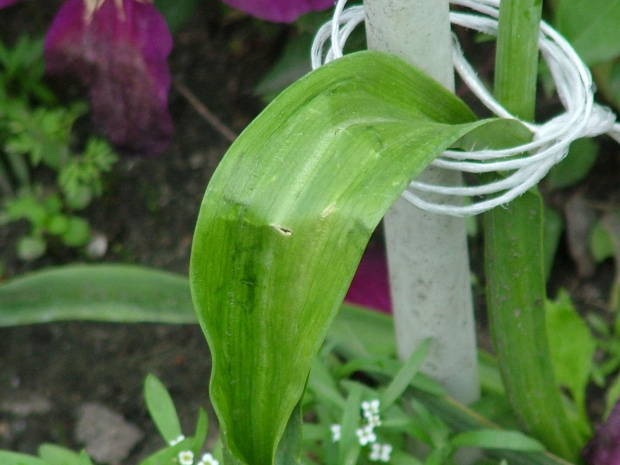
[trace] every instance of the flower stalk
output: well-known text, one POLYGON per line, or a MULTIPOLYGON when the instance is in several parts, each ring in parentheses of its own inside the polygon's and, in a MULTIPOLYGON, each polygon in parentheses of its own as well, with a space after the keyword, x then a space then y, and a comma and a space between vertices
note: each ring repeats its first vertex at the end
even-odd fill
MULTIPOLYGON (((545 286, 542 242, 543 224, 543 209, 541 196, 535 191, 526 193, 513 201, 505 208, 497 208, 485 214, 485 267, 487 283, 487 304, 493 337, 509 401, 526 432, 544 441, 551 451, 570 460, 575 460, 583 442, 573 424, 569 421, 553 374, 545 324, 545 286)), ((495 93, 498 100, 508 111, 525 120, 533 120, 535 107, 538 52, 538 41, 542 4, 542 0, 502 0, 500 8, 499 31, 495 75, 495 93)))

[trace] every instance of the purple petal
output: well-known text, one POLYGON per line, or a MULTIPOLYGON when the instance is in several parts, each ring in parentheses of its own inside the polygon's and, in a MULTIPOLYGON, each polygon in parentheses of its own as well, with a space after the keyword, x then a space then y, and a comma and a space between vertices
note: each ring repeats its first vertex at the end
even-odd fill
POLYGON ((253 16, 275 22, 291 22, 297 19, 301 15, 313 11, 320 11, 334 6, 335 0, 223 0, 227 5, 245 12, 253 16))
POLYGON ((167 58, 172 48, 172 38, 164 20, 153 5, 132 0, 122 0, 123 8, 120 12, 113 0, 107 0, 94 14, 91 21, 86 21, 83 0, 67 0, 62 6, 48 32, 45 44, 46 65, 48 73, 73 76, 89 89, 93 117, 119 151, 133 155, 153 155, 163 152, 167 146, 172 132, 172 121, 168 111, 168 95, 171 79, 167 58))
POLYGON ((22 0, 0 0, 0 9, 6 7, 10 6, 22 0))
POLYGON ((582 452, 582 456, 588 465, 620 465, 620 401, 618 401, 604 424, 598 426, 593 437, 582 452))
POLYGON ((385 253, 382 249, 369 247, 364 254, 362 258, 344 301, 388 313, 392 310, 390 295, 388 274, 385 253))

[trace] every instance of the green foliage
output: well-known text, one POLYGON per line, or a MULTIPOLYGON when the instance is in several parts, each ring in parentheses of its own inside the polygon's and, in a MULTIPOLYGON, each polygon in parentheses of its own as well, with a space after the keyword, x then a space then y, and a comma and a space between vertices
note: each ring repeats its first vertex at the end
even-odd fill
POLYGON ((0 101, 5 101, 12 97, 25 102, 35 100, 51 106, 56 103, 56 96, 42 83, 45 70, 42 58, 43 39, 31 39, 26 35, 20 35, 12 48, 0 41, 0 101))
POLYGON ((571 144, 567 157, 552 169, 545 180, 546 186, 552 190, 564 188, 573 186, 584 180, 597 160, 599 151, 599 144, 591 138, 583 138, 577 140, 571 144))
POLYGON ((545 281, 548 281, 550 277, 557 250, 564 230, 564 220, 561 214, 551 207, 545 206, 544 213, 543 238, 544 264, 545 281))
POLYGON ((214 366, 210 393, 222 427, 224 443, 238 462, 250 464, 273 464, 275 451, 291 413, 301 397, 312 361, 340 305, 366 243, 381 217, 406 186, 436 155, 477 128, 477 142, 492 143, 491 133, 504 137, 506 133, 530 137, 523 127, 507 121, 475 122, 472 113, 444 88, 397 58, 376 52, 362 52, 345 57, 313 72, 282 93, 237 139, 214 174, 203 200, 193 245, 190 280, 198 317, 210 345, 214 366), (492 131, 495 124, 501 125, 505 130, 492 131))
MULTIPOLYGON (((344 421, 345 409, 352 438, 342 452, 348 461, 357 456, 360 464, 369 464, 370 445, 362 447, 357 441, 356 429, 365 421, 359 414, 360 400, 379 400, 382 425, 375 430, 380 440, 393 446, 390 464, 450 463, 450 456, 461 446, 491 447, 495 456, 509 458, 512 465, 567 465, 547 453, 530 455, 528 451, 539 450, 538 444, 518 433, 504 430, 447 397, 440 386, 418 371, 427 350, 425 343, 404 363, 395 360, 392 318, 384 314, 343 305, 330 329, 319 357, 314 360, 303 402, 305 416, 314 420, 304 424, 303 456, 321 457, 323 465, 338 464, 342 443, 334 443, 331 438, 331 425, 344 421), (415 438, 431 446, 427 462, 413 456, 406 450, 407 438, 415 438), (369 381, 360 385, 359 378, 369 381)), ((71 319, 126 322, 137 321, 195 323, 187 279, 167 273, 130 266, 89 265, 64 267, 33 273, 0 285, 0 301, 9 303, 8 313, 0 311, 1 325, 38 323, 71 319)), ((167 445, 181 435, 178 416, 169 394, 159 380, 151 375, 145 381, 145 398, 149 412, 167 445)), ((165 448, 143 461, 140 465, 168 465, 178 458, 179 451, 191 450, 196 458, 207 431, 207 417, 201 412, 194 437, 182 439, 178 444, 165 448)), ((24 465, 78 465, 85 455, 43 443, 39 450, 40 459, 18 456, 24 465)), ((491 386, 498 379, 497 366, 482 357, 482 386, 491 386)), ((0 452, 0 460, 10 456, 0 452)), ((222 461, 221 453, 212 452, 222 461)), ((502 395, 502 388, 492 390, 502 395)))
POLYGON ((70 265, 51 268, 25 274, 0 285, 0 300, 2 304, 0 314, 0 327, 70 320, 121 322, 154 322, 184 324, 196 322, 187 278, 177 274, 131 265, 70 265))
POLYGON ((168 26, 173 34, 177 34, 193 15, 195 10, 199 4, 199 0, 155 0, 154 4, 164 17, 168 26))
POLYGON ((451 441, 452 446, 457 447, 476 447, 486 449, 501 449, 524 452, 544 452, 545 448, 541 443, 517 431, 498 431, 491 428, 486 430, 477 430, 461 433, 455 436, 451 441))
POLYGON ((79 465, 81 454, 53 444, 41 444, 38 449, 38 455, 45 461, 50 464, 75 465, 79 465))
POLYGON ((102 195, 102 174, 110 171, 117 158, 108 143, 98 139, 90 139, 87 144, 81 157, 74 157, 66 162, 59 171, 58 178, 58 183, 64 195, 64 199, 68 207, 74 210, 81 210, 90 204, 93 198, 102 195))
POLYGON ((597 222, 592 229, 590 236, 590 248, 593 258, 599 263, 607 259, 615 257, 614 243, 610 235, 601 222, 597 222))
POLYGON ((617 26, 620 19, 620 0, 562 0, 559 4, 555 18, 558 29, 571 43, 586 64, 598 63, 616 58, 620 55, 620 31, 617 26))
POLYGON ((615 265, 614 276, 609 293, 608 311, 613 315, 614 320, 611 327, 603 317, 593 314, 589 314, 589 321, 598 334, 597 341, 597 347, 602 355, 599 361, 595 366, 593 376, 595 382, 601 387, 606 387, 606 410, 608 414, 620 397, 620 377, 618 373, 620 366, 620 315, 618 311, 620 307, 620 211, 612 210, 604 214, 592 229, 590 237, 590 250, 595 261, 599 263, 609 259, 613 260, 615 265), (614 379, 608 387, 607 381, 610 377, 614 379))
POLYGON ((68 247, 80 248, 87 244, 91 238, 90 227, 86 220, 75 213, 88 206, 103 190, 102 175, 110 171, 117 157, 106 142, 93 138, 88 139, 83 150, 76 150, 76 140, 73 130, 76 120, 87 112, 87 106, 80 103, 67 107, 57 106, 51 92, 42 81, 43 74, 42 41, 30 41, 23 35, 12 50, 0 43, 0 196, 0 226, 23 220, 30 224, 30 232, 18 240, 17 253, 23 260, 33 260, 46 253, 48 241, 54 240, 68 247), (56 176, 52 185, 33 181, 35 171, 50 171, 56 176))
POLYGON ((278 61, 272 66, 268 72, 255 87, 254 92, 268 102, 274 99, 281 91, 312 70, 308 58, 308 50, 310 50, 314 37, 313 33, 308 32, 294 37, 288 41, 278 61))
MULTIPOLYGON (((544 226, 542 197, 533 189, 514 200, 504 209, 495 209, 485 213, 485 272, 487 280, 486 298, 492 335, 508 399, 524 431, 545 443, 550 450, 569 460, 577 460, 586 439, 570 420, 555 380, 547 336, 544 308, 546 297, 543 240, 544 226)), ((503 0, 500 5, 495 74, 495 97, 511 113, 530 122, 535 114, 539 55, 538 46, 542 5, 541 0, 503 0)))
MULTIPOLYGON (((451 464, 455 453, 462 447, 484 448, 490 456, 507 459, 511 465, 559 465, 568 463, 549 454, 541 443, 516 430, 506 430, 474 413, 445 395, 441 387, 431 381, 428 389, 420 389, 420 380, 426 377, 411 367, 423 359, 427 347, 420 346, 406 363, 399 362, 392 356, 368 355, 365 348, 372 338, 351 336, 350 344, 357 344, 360 350, 343 349, 350 355, 343 359, 341 344, 334 344, 334 338, 343 339, 332 332, 328 337, 324 349, 313 364, 304 398, 306 417, 313 420, 304 424, 305 453, 324 465, 333 465, 346 463, 371 464, 370 454, 386 444, 392 447, 389 463, 414 465, 451 464), (375 438, 365 445, 360 443, 357 431, 368 424, 369 419, 363 402, 378 401, 377 412, 379 422, 373 429, 375 438), (391 406, 383 403, 381 399, 394 397, 389 393, 396 384, 405 387, 391 406), (424 443, 426 447, 416 447, 415 457, 408 447, 412 440, 424 443), (339 425, 340 436, 334 435, 334 425, 339 425), (357 369, 348 370, 347 365, 357 369), (361 378, 369 381, 360 383, 361 378), (375 361, 369 363, 369 356, 375 361)), ((341 328, 351 325, 355 328, 358 314, 345 312, 338 315, 337 320, 341 328)), ((378 319, 374 327, 379 331, 391 329, 392 321, 378 319)), ((482 456, 475 464, 498 463, 482 456)))
MULTIPOLYGON (((145 381, 145 394, 149 413, 160 431, 166 444, 163 448, 140 462, 139 465, 169 465, 173 463, 180 463, 180 457, 184 454, 189 454, 193 457, 198 457, 201 450, 205 443, 208 431, 208 417, 204 410, 200 409, 194 435, 189 437, 182 436, 178 421, 178 416, 174 405, 168 392, 159 379, 150 374, 145 381), (172 420, 173 425, 167 425, 161 422, 172 420), (172 439, 168 436, 174 432, 172 439)), ((5 465, 93 465, 93 461, 85 451, 78 453, 57 445, 47 444, 41 444, 38 450, 39 457, 5 451, 0 451, 0 464, 5 465)), ((214 450, 214 458, 222 460, 221 455, 214 450)), ((209 465, 204 459, 196 464, 209 465)))
POLYGON ((593 359, 596 348, 596 343, 588 327, 578 314, 569 296, 565 291, 561 291, 556 301, 547 301, 545 308, 547 333, 551 350, 554 373, 558 385, 567 389, 576 407, 577 421, 580 430, 589 435, 589 422, 586 411, 586 390, 593 368, 593 359))
POLYGON ((617 27, 620 16, 620 0, 563 0, 554 5, 553 21, 560 32, 564 35, 575 48, 582 60, 591 67, 599 91, 607 101, 614 104, 616 108, 620 108, 620 32, 617 27))
MULTIPOLYGON (((255 87, 254 92, 266 102, 273 100, 280 92, 300 78, 311 71, 311 64, 309 59, 308 52, 311 48, 316 32, 321 26, 330 19, 330 12, 313 12, 302 16, 295 22, 296 32, 288 40, 277 61, 261 79, 255 87)), ((366 41, 363 28, 358 28, 352 31, 351 35, 347 40, 347 49, 349 53, 366 49, 366 41)))
MULTIPOLYGON (((340 304, 370 232, 405 185, 444 148, 452 144, 466 149, 473 133, 477 141, 510 143, 527 135, 511 122, 479 123, 459 101, 398 60, 373 53, 363 53, 322 68, 283 93, 240 138, 227 155, 207 191, 199 219, 192 257, 192 286, 200 321, 214 355, 212 394, 227 446, 216 456, 228 465, 310 463, 309 456, 325 465, 371 464, 372 445, 359 443, 358 429, 369 424, 362 402, 380 401, 375 443, 392 445, 390 464, 453 465, 453 455, 462 447, 486 448, 497 460, 484 457, 478 464, 566 465, 537 440, 515 430, 518 421, 507 408, 506 394, 495 363, 482 356, 482 383, 487 395, 471 409, 450 399, 439 385, 418 371, 429 348, 426 342, 404 364, 396 360, 391 318, 340 304), (406 446, 413 440, 425 443, 429 452, 413 457, 406 446), (341 439, 333 440, 331 426, 341 424, 341 439), (301 426, 302 412, 309 421, 301 426)), ((515 388, 536 401, 516 409, 530 431, 567 456, 580 447, 582 438, 563 426, 564 411, 550 420, 558 399, 568 405, 569 419, 585 436, 589 427, 585 411, 585 389, 591 375, 601 383, 620 367, 620 319, 595 342, 566 294, 545 306, 546 326, 541 322, 544 287, 541 250, 543 221, 538 196, 527 192, 515 207, 489 218, 491 270, 501 277, 489 287, 490 301, 505 314, 493 322, 501 344, 512 345, 501 363, 513 401, 515 388), (522 412, 530 408, 550 430, 542 432, 522 412), (571 399, 547 396, 558 384, 566 389, 571 399), (601 366, 592 365, 596 346, 608 357, 601 366), (539 313, 522 324, 525 308, 539 313), (508 239, 497 239, 503 229, 508 239)), ((25 220, 32 228, 18 243, 20 257, 31 260, 44 254, 50 237, 70 247, 82 247, 91 237, 87 222, 74 213, 88 206, 103 190, 102 174, 111 169, 116 157, 105 143, 92 139, 78 155, 71 129, 85 107, 57 108, 41 83, 40 48, 21 39, 14 51, 0 46, 0 93, 0 191, 2 198, 0 225, 25 220), (56 183, 51 188, 33 182, 35 169, 53 171, 56 183)), ((0 327, 65 319, 195 323, 187 279, 131 266, 69 267, 33 273, 0 286, 0 327)), ((182 438, 179 418, 169 393, 158 379, 150 375, 145 382, 146 407, 167 445, 140 465, 161 465, 179 462, 179 452, 190 451, 197 456, 209 430, 206 414, 200 411, 194 437, 182 438)), ((617 45, 602 48, 597 30, 611 21, 582 0, 562 0, 559 19, 591 57, 617 57, 617 45), (575 28, 581 14, 586 24, 575 28)), ((598 147, 587 139, 575 142, 567 159, 552 171, 547 184, 552 189, 566 188, 582 181, 596 159, 598 147)), ((0 463, 27 465, 89 465, 89 455, 42 444, 38 458, 0 451, 0 463)), ((302 73, 300 51, 308 35, 292 44, 259 90, 276 95, 282 85, 302 73)), ((618 256, 617 235, 603 222, 594 229, 591 246, 598 261, 618 256)), ((157 0, 169 22, 177 29, 190 17, 197 0, 178 3, 157 0)), ((544 220, 547 277, 562 227, 558 214, 544 220)), ((609 391, 609 406, 620 396, 620 376, 609 391)), ((605 14, 614 18, 617 2, 607 2, 605 14)))
MULTIPOLYGON (((608 307, 610 311, 615 312, 620 311, 620 210, 611 210, 604 214, 600 221, 596 223, 592 229, 590 240, 590 246, 593 257, 597 262, 601 262, 609 258, 613 258, 615 263, 614 277, 611 288, 608 307)), ((619 334, 620 322, 617 320, 615 326, 616 330, 619 334)))
POLYGON ((172 400, 164 385, 154 375, 150 375, 145 379, 144 393, 147 407, 153 420, 164 440, 168 443, 173 442, 182 435, 181 427, 177 413, 172 400))

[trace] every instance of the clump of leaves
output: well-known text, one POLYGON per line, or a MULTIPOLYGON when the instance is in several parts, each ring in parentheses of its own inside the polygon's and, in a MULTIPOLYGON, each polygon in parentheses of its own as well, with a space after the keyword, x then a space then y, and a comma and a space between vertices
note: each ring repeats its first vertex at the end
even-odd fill
POLYGON ((118 157, 107 143, 97 138, 89 138, 82 149, 78 149, 73 129, 76 121, 88 112, 88 107, 81 102, 68 107, 57 105, 55 96, 43 81, 44 67, 42 42, 21 37, 12 49, 0 44, 0 226, 24 220, 29 223, 29 231, 18 240, 17 250, 19 257, 25 260, 33 260, 43 255, 52 240, 74 248, 84 247, 92 239, 89 223, 77 213, 87 207, 103 190, 102 176, 111 169, 118 157), (53 181, 45 184, 39 181, 34 171, 42 174, 51 173, 53 181))

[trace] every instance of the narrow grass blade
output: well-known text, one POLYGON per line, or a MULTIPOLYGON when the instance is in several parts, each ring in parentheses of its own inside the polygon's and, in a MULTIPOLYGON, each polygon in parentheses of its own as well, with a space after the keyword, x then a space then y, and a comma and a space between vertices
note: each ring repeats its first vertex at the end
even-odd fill
POLYGON ((339 448, 339 456, 338 465, 355 465, 359 456, 361 449, 356 432, 360 421, 360 406, 362 398, 362 387, 356 384, 353 384, 346 402, 341 428, 341 438, 339 448))
POLYGON ((451 439, 451 445, 455 447, 475 447, 485 449, 500 449, 524 452, 544 452, 545 448, 540 442, 517 431, 500 431, 492 429, 486 429, 482 430, 477 430, 461 433, 451 439))
POLYGON ((144 389, 144 394, 147 407, 150 415, 152 419, 163 438, 168 444, 179 439, 182 434, 179 418, 176 409, 168 391, 160 380, 153 375, 149 374, 145 380, 144 389))
POLYGON ((427 339, 414 351, 390 383, 382 394, 380 401, 382 410, 389 408, 402 394, 408 387, 424 361, 429 349, 431 340, 427 339))

